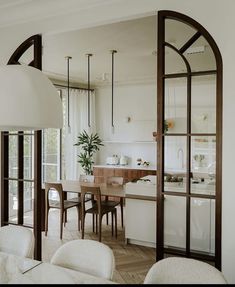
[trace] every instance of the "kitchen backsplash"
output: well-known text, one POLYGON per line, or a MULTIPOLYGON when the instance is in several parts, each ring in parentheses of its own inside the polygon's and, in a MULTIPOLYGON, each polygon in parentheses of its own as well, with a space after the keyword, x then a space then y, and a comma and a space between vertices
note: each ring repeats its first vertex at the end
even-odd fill
POLYGON ((123 144, 117 143, 104 143, 104 145, 97 154, 96 163, 97 164, 105 164, 106 162, 107 157, 113 157, 111 156, 116 155, 120 158, 121 156, 125 156, 127 157, 128 165, 137 165, 137 159, 141 158, 142 160, 150 163, 150 166, 156 166, 156 145, 153 141, 153 143, 121 143, 123 144))

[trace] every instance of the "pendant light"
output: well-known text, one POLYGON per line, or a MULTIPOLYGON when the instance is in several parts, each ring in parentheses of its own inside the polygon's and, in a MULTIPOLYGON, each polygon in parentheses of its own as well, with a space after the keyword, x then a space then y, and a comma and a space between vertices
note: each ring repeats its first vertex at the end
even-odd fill
POLYGON ((87 71, 88 79, 88 88, 87 86, 88 92, 88 128, 92 127, 91 126, 90 121, 90 57, 94 56, 92 55, 94 54, 86 54, 86 55, 88 59, 88 73, 87 71))
POLYGON ((67 56, 65 57, 67 60, 67 98, 68 96, 67 101, 68 101, 67 108, 68 106, 67 112, 68 110, 67 117, 67 123, 68 133, 71 133, 70 120, 70 85, 69 87, 70 83, 70 79, 69 68, 70 61, 72 58, 71 56, 67 56))
POLYGON ((114 54, 118 52, 115 50, 111 50, 112 60, 112 89, 111 96, 112 94, 111 101, 111 123, 112 133, 114 133, 114 119, 113 115, 114 99, 114 54))

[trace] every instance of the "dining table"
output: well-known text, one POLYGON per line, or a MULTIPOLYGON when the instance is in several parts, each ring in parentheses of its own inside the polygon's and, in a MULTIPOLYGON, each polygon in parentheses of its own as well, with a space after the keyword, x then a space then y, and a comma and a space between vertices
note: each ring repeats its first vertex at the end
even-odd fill
POLYGON ((0 252, 0 284, 115 284, 115 282, 99 277, 95 276, 82 272, 62 267, 45 262, 40 261, 11 254, 10 253, 0 252))
POLYGON ((78 193, 79 195, 81 192, 81 185, 89 187, 100 187, 102 197, 103 196, 108 196, 120 198, 124 198, 125 196, 125 185, 111 184, 104 183, 82 182, 78 180, 61 180, 57 182, 60 183, 61 183, 63 188, 63 191, 66 192, 78 193))

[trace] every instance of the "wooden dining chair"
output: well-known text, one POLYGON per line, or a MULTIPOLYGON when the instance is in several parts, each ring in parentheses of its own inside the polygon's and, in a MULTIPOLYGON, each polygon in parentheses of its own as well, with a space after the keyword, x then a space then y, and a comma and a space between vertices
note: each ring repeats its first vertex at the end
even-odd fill
MULTIPOLYGON (((110 207, 115 207, 119 205, 120 205, 121 213, 121 221, 122 229, 124 225, 123 220, 123 206, 124 204, 122 196, 121 198, 120 196, 119 200, 110 200, 108 196, 105 196, 105 201, 102 203, 110 207)), ((124 181, 123 177, 115 176, 110 176, 112 177, 107 177, 106 182, 107 185, 111 185, 114 186, 119 185, 123 185, 124 181)), ((106 221, 108 226, 108 213, 106 216, 106 221)))
POLYGON ((112 217, 112 237, 113 235, 113 219, 115 219, 115 237, 117 237, 117 215, 116 208, 111 206, 111 207, 102 204, 100 187, 96 186, 87 186, 82 184, 81 187, 81 193, 82 213, 82 239, 84 239, 85 221, 85 217, 87 213, 89 213, 93 215, 96 215, 96 219, 98 216, 98 222, 96 222, 96 228, 98 224, 98 228, 99 240, 101 243, 102 222, 103 215, 110 213, 111 213, 112 217), (91 194, 93 196, 95 200, 91 200, 92 204, 91 208, 86 209, 85 204, 86 200, 85 202, 86 196, 87 194, 91 194))
POLYGON ((76 207, 78 212, 78 230, 80 230, 80 220, 79 218, 81 214, 81 202, 73 202, 64 199, 64 193, 63 188, 61 183, 45 183, 45 236, 47 236, 48 228, 48 219, 49 211, 51 208, 60 209, 60 239, 62 239, 63 227, 63 221, 65 226, 65 213, 69 208, 76 207), (49 197, 49 192, 50 190, 54 190, 58 192, 59 198, 59 200, 50 200, 49 197))

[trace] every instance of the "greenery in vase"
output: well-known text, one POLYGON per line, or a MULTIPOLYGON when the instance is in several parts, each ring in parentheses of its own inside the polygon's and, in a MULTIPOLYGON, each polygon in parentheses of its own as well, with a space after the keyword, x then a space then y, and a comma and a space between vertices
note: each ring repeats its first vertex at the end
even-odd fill
POLYGON ((80 163, 86 175, 91 175, 92 173, 92 165, 94 164, 93 157, 95 153, 99 150, 100 146, 103 146, 102 141, 99 137, 97 133, 89 135, 85 130, 78 135, 78 139, 77 143, 73 144, 76 146, 81 146, 82 151, 79 153, 78 158, 78 163, 80 163))
POLYGON ((164 132, 167 132, 169 127, 167 120, 164 120, 164 132))

